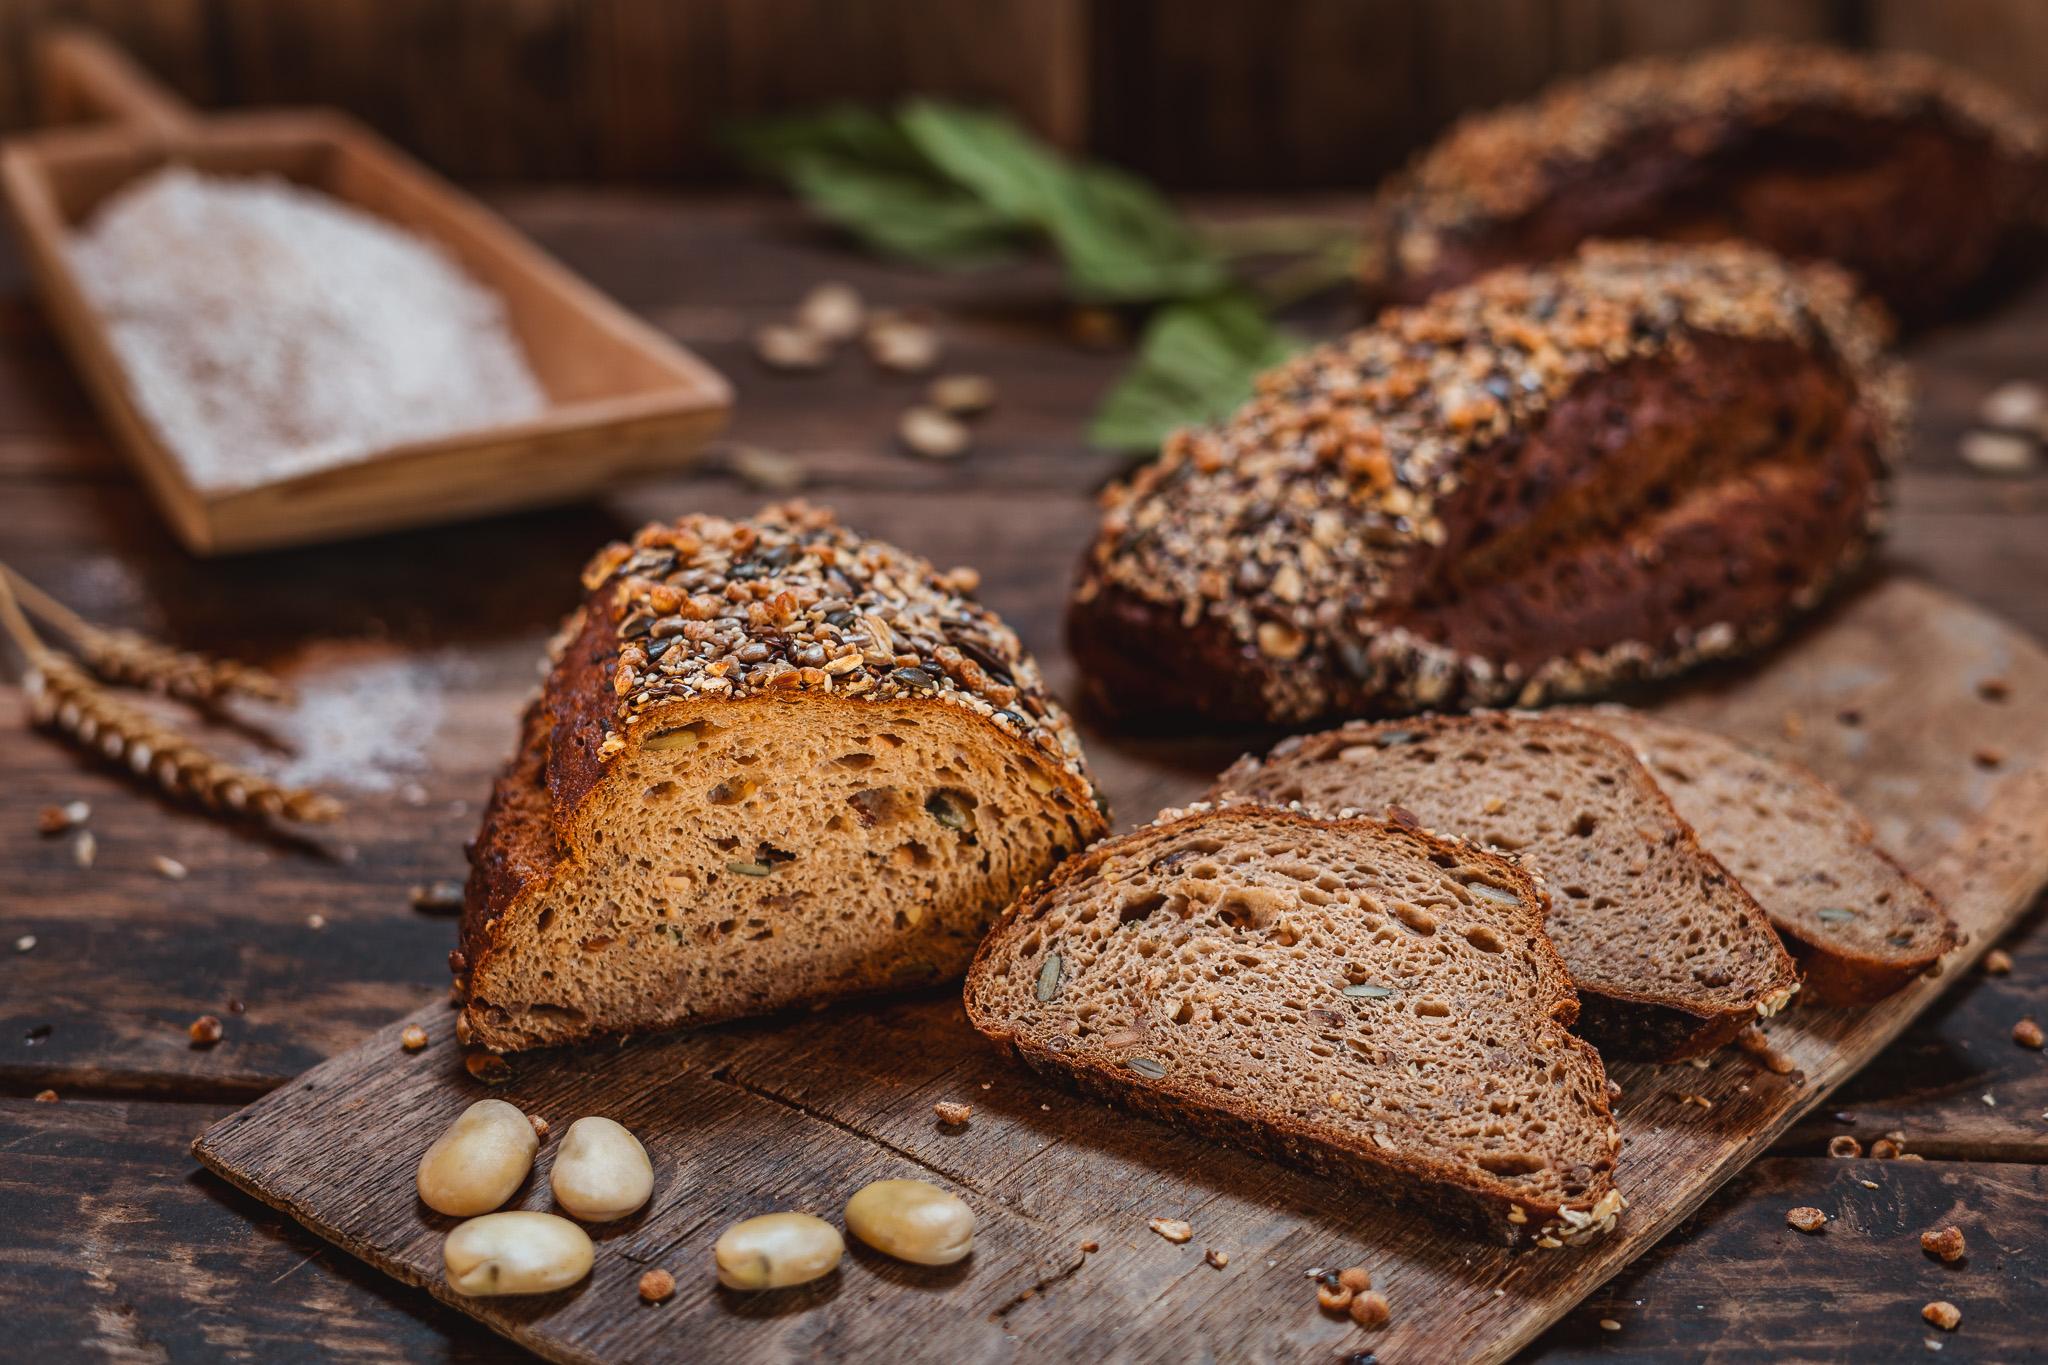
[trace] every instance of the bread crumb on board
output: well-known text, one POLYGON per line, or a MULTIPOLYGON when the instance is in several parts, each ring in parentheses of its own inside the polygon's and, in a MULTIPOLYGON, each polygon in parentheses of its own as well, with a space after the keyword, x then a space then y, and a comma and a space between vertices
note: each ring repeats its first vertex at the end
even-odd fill
POLYGON ((1166 1240, 1176 1244, 1184 1244, 1192 1238, 1193 1230, 1190 1224, 1181 1220, 1159 1218, 1155 1217, 1149 1221, 1148 1228, 1166 1240))
POLYGON ((1928 1322, 1945 1331, 1954 1331, 1961 1321, 1961 1314, 1957 1306, 1947 1300, 1939 1300, 1928 1303, 1922 1310, 1922 1316, 1928 1322))
POLYGON ((1799 1231, 1810 1234, 1819 1232, 1830 1219, 1822 1210, 1809 1206, 1799 1206, 1788 1211, 1786 1218, 1788 1225, 1799 1231))
POLYGON ((972 1116, 973 1108, 971 1104, 949 1101, 940 1101, 933 1104, 933 1111, 940 1123, 950 1127, 956 1127, 966 1125, 972 1116))
POLYGON ((1955 1225, 1947 1225, 1940 1228, 1923 1231, 1920 1240, 1923 1251, 1945 1262, 1952 1263, 1964 1257, 1966 1250, 1964 1234, 1955 1225))

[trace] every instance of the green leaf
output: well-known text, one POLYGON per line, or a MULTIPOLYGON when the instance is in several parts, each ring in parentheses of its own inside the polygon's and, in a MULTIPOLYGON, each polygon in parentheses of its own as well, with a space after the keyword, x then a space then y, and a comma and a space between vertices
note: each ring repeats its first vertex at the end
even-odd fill
POLYGON ((727 130, 726 141, 747 165, 785 181, 812 210, 880 252, 929 264, 955 266, 984 264, 1013 255, 1031 224, 989 206, 974 190, 950 178, 919 149, 893 117, 854 106, 839 106, 816 114, 745 123, 727 130))
POLYGON ((1141 340, 1137 361, 1100 404, 1088 433, 1094 445, 1116 450, 1153 451, 1178 427, 1222 420, 1252 395, 1255 377, 1301 349, 1302 343, 1275 328, 1252 300, 1235 291, 1197 300, 1170 304, 1156 311, 1141 340))

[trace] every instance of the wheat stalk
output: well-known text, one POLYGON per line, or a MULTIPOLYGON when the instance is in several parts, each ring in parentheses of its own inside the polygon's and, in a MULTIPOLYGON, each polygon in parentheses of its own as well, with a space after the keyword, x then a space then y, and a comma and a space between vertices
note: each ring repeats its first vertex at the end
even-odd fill
POLYGON ((211 755, 193 741, 108 693, 96 678, 71 657, 45 644, 30 625, 7 575, 0 575, 0 625, 24 652, 30 668, 24 679, 33 721, 153 782, 167 793, 225 813, 265 815, 298 822, 323 822, 335 818, 342 808, 333 798, 307 789, 287 788, 211 755))
POLYGON ((235 661, 177 649, 133 631, 101 627, 68 609, 5 564, 0 564, 0 571, 23 607, 67 635, 86 668, 105 682, 159 692, 189 701, 210 702, 233 694, 281 703, 292 700, 291 688, 269 672, 235 661))

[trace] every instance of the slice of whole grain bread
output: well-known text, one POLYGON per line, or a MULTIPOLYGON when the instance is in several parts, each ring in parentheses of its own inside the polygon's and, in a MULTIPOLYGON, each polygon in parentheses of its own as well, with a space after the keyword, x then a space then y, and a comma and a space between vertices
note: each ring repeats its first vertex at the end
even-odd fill
POLYGON ((1819 1004, 1868 1004, 1889 995, 1929 968, 1956 944, 1954 925, 1936 898, 1878 846, 1868 821, 1821 779, 1797 764, 1760 755, 1713 733, 1617 706, 1553 712, 1608 733, 1631 745, 1708 850, 1736 875, 1764 909, 1802 966, 1805 993, 1819 1004))
POLYGON ((1351 726, 1281 742, 1265 759, 1243 759, 1219 778, 1216 795, 1383 814, 1519 854, 1547 883, 1552 905, 1546 926, 1582 997, 1581 1031, 1608 1055, 1666 1061, 1697 1055, 1727 1043, 1747 1023, 1782 1008, 1798 988, 1797 972, 1763 912, 1739 883, 1705 849, 1625 743, 1565 721, 1492 713, 1351 726))
POLYGON ((1244 804, 1166 812, 1157 823, 1075 855, 1003 916, 978 953, 964 992, 970 1021, 1030 1065, 1140 1111, 1322 1171, 1345 1176, 1485 1236, 1579 1238, 1608 1227, 1623 1202, 1611 1181, 1619 1142, 1600 1056, 1566 1029, 1578 1008, 1566 970, 1543 932, 1543 891, 1515 863, 1460 842, 1374 821, 1244 804))

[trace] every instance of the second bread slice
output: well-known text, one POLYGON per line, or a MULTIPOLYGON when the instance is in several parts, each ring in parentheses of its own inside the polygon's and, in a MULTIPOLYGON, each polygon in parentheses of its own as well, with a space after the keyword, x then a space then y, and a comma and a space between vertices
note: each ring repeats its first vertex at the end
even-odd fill
POLYGON ((1607 735, 1563 722, 1496 713, 1347 727, 1284 742, 1263 760, 1244 760, 1221 776, 1217 790, 1251 799, 1384 813, 1518 854, 1548 882, 1552 908, 1546 927, 1585 1002, 1580 1030, 1608 1055, 1669 1062, 1700 1054, 1730 1041, 1744 1025, 1785 1005, 1798 986, 1794 966, 1757 903, 1701 845, 1629 747, 1607 735))
POLYGON ((1563 712, 1572 720, 1594 726, 1630 744, 1710 852, 1742 880, 1790 946, 1805 973, 1804 989, 1819 1004, 1869 1004, 1901 988, 1955 947, 1955 927, 1934 897, 1876 844, 1874 831, 1858 812, 1819 778, 1796 764, 1764 757, 1718 735, 1616 706, 1563 712))
POLYGON ((979 951, 965 987, 969 1020, 1030 1064, 1147 1113, 1336 1175, 1502 1240, 1583 1237, 1608 1226, 1622 1202, 1611 1181, 1619 1143, 1599 1054, 1566 1030, 1579 1008, 1564 966, 1542 931, 1542 892, 1512 863, 1457 842, 1364 819, 1322 819, 1296 811, 1230 805, 1178 814, 1075 856, 1004 915, 979 951))

